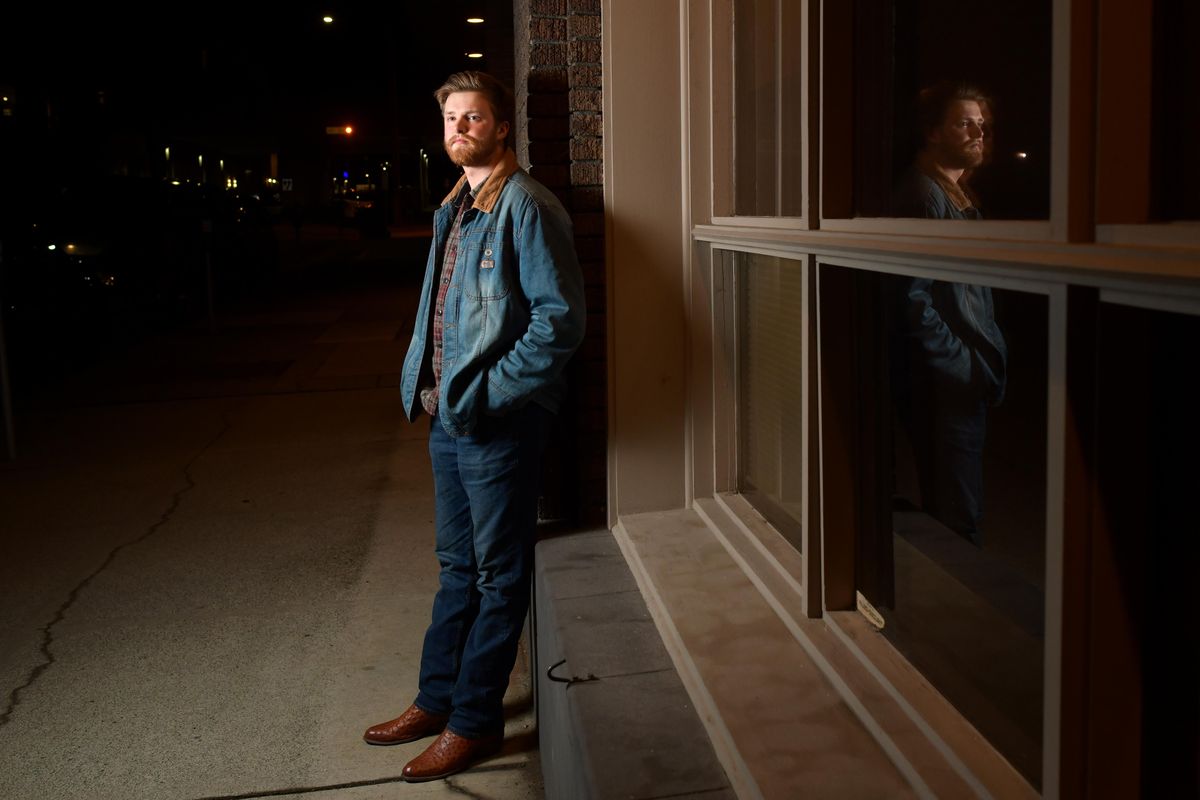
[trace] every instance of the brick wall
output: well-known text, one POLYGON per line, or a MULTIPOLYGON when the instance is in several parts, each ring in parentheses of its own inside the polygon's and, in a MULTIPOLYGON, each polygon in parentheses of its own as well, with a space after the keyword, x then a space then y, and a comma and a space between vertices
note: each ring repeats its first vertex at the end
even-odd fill
POLYGON ((560 416, 560 431, 548 451, 543 514, 588 526, 605 521, 607 420, 605 329, 606 325, 605 254, 603 199, 601 42, 600 0, 517 0, 514 4, 515 76, 519 126, 517 155, 533 176, 555 192, 572 214, 578 251, 586 283, 589 327, 583 346, 570 367, 571 400, 560 416))

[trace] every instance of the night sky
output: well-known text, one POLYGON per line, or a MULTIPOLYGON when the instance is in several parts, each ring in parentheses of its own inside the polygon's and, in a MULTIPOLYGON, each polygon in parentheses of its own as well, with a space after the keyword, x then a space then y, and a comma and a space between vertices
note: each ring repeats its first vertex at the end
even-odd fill
POLYGON ((401 171, 419 147, 437 148, 441 130, 431 93, 451 71, 481 67, 511 79, 511 3, 482 0, 478 3, 311 3, 263 4, 219 2, 160 6, 141 10, 101 4, 42 4, 8 10, 0 36, 0 88, 8 98, 0 125, 0 177, 6 202, 44 186, 106 173, 163 177, 163 147, 173 146, 177 162, 206 152, 231 164, 229 169, 262 171, 270 152, 279 154, 281 174, 302 174, 316 162, 365 154, 398 159, 401 171), (326 126, 354 125, 354 138, 331 141, 326 126), (488 22, 469 26, 465 20, 474 11, 488 22), (467 59, 467 50, 490 50, 483 59, 467 59), (326 13, 334 18, 333 25, 321 22, 326 13))

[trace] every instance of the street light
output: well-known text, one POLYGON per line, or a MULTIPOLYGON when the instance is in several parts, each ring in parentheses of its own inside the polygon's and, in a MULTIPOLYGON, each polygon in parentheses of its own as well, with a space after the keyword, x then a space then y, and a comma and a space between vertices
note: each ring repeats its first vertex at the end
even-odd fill
POLYGON ((466 57, 474 59, 483 58, 483 53, 479 52, 467 52, 466 57))
POLYGON ((332 24, 334 21, 334 17, 328 15, 323 16, 322 21, 326 24, 332 24))
POLYGON ((486 0, 463 0, 460 4, 461 12, 465 14, 467 22, 471 24, 483 24, 487 5, 486 0))

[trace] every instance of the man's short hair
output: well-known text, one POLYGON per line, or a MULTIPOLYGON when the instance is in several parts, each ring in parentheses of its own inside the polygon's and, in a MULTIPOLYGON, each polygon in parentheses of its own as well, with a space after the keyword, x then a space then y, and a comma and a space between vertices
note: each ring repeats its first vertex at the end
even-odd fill
POLYGON ((994 108, 994 102, 991 97, 975 85, 962 81, 943 81, 921 90, 917 98, 916 117, 919 142, 923 145, 927 142, 930 133, 944 122, 946 113, 952 104, 959 101, 973 101, 987 105, 989 109, 994 108))
POLYGON ((506 138, 506 144, 512 145, 515 111, 515 103, 512 91, 499 80, 487 73, 469 70, 452 74, 446 80, 434 93, 440 108, 444 110, 446 101, 450 94, 458 92, 478 92, 484 95, 491 106, 497 124, 504 122, 509 123, 509 134, 506 138))

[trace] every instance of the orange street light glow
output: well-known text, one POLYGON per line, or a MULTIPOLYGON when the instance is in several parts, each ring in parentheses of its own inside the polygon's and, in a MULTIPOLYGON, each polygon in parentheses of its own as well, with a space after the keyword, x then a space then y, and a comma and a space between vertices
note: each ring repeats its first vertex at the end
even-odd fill
POLYGON ((344 130, 345 134, 349 135, 353 133, 353 127, 348 125, 344 127, 344 130))

